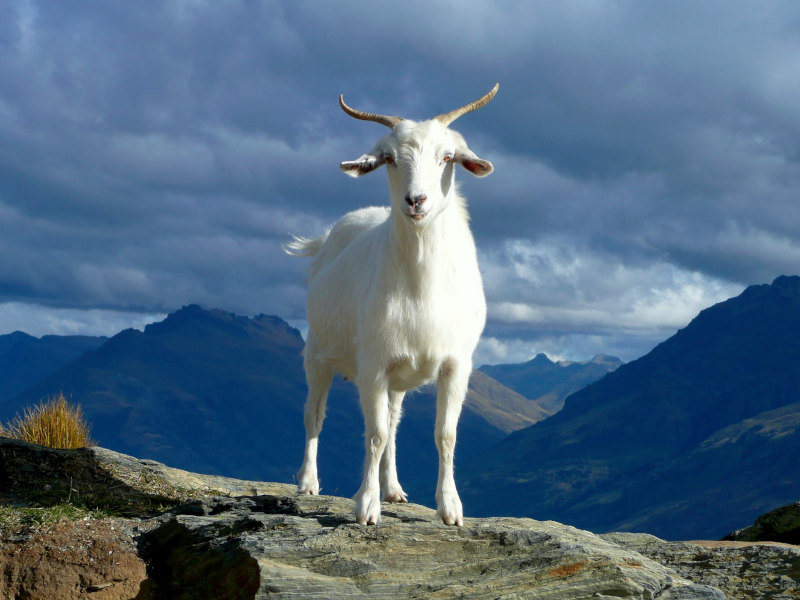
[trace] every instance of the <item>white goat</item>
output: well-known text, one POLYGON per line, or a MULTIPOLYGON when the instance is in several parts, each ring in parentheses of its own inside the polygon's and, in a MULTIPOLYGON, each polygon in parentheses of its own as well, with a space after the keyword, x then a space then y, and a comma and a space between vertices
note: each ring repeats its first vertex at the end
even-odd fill
POLYGON ((309 331, 303 359, 309 391, 305 409, 306 443, 304 461, 298 474, 300 494, 319 494, 316 456, 330 382, 336 372, 356 383, 365 420, 366 457, 362 484, 355 497, 355 517, 360 524, 376 524, 380 518, 381 489, 386 502, 407 502, 407 497, 398 480, 395 459, 395 437, 405 392, 432 381, 438 381, 435 439, 440 458, 436 497, 439 514, 445 524, 462 526, 463 510, 454 481, 453 462, 457 426, 472 367, 472 355, 484 327, 486 308, 473 237, 469 228, 465 202, 456 190, 454 166, 457 162, 479 178, 493 172, 492 164, 475 156, 461 135, 447 128, 453 120, 488 103, 500 87, 496 85, 489 93, 471 104, 423 122, 356 111, 339 99, 343 110, 355 118, 378 122, 393 129, 370 152, 339 167, 354 178, 387 164, 392 207, 370 207, 347 213, 318 239, 295 238, 284 247, 290 255, 313 256, 307 304, 309 331))

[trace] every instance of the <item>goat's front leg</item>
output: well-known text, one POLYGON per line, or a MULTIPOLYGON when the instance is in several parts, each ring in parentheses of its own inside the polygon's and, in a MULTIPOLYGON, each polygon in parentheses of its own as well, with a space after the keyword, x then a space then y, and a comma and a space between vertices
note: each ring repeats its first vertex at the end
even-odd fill
POLYGON ((389 407, 388 440, 380 464, 380 484, 383 494, 384 500, 388 502, 408 502, 407 496, 400 485, 397 474, 395 453, 396 445, 396 433, 401 416, 401 407, 405 392, 390 391, 388 395, 389 399, 389 407))
POLYGON ((380 519, 380 483, 379 470, 382 457, 387 443, 389 432, 389 402, 387 385, 386 381, 379 380, 366 383, 359 382, 358 386, 360 399, 364 417, 365 425, 366 456, 364 466, 364 474, 362 484, 355 496, 355 515, 358 523, 363 525, 377 524, 380 519))
POLYGON ((463 510, 454 479, 454 455, 457 425, 468 384, 471 368, 470 361, 458 362, 449 358, 441 365, 437 385, 437 412, 435 430, 435 439, 439 455, 439 469, 436 496, 438 513, 445 524, 463 526, 463 510))

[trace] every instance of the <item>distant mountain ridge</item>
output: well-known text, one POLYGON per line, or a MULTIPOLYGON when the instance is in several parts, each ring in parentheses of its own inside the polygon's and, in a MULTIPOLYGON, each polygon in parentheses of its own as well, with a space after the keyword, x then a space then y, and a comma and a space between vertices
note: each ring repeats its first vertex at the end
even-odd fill
POLYGON ((145 458, 171 457, 176 464, 218 473, 231 469, 246 472, 256 470, 285 478, 291 475, 267 459, 264 469, 258 469, 252 450, 266 451, 275 445, 278 465, 296 445, 295 436, 285 426, 297 415, 294 406, 280 400, 304 395, 300 354, 304 345, 300 333, 278 318, 261 316, 250 319, 215 310, 207 311, 193 304, 170 314, 164 321, 149 325, 142 331, 127 329, 109 339, 106 343, 58 371, 14 400, 17 405, 27 404, 60 390, 81 404, 95 439, 109 447, 126 451, 136 450, 145 458), (271 444, 258 443, 265 428, 271 433, 271 444), (230 449, 221 455, 219 447, 230 449), (270 428, 269 422, 283 426, 270 428))
POLYGON ((770 509, 800 499, 800 476, 797 470, 800 439, 800 277, 779 276, 771 285, 750 286, 739 296, 705 309, 686 327, 648 353, 569 397, 562 411, 547 420, 510 435, 488 453, 462 483, 465 506, 472 506, 475 514, 511 514, 553 519, 596 531, 623 530, 646 531, 665 538, 718 537, 770 509))
POLYGON ((527 362, 518 364, 483 365, 478 369, 541 406, 552 413, 558 412, 563 407, 566 397, 615 370, 624 363, 619 358, 601 354, 586 362, 552 361, 543 352, 527 362))
MULTIPOLYGON (((115 450, 165 462, 194 471, 253 479, 291 482, 301 462, 304 434, 302 413, 306 391, 301 355, 304 344, 299 332, 277 317, 260 315, 251 319, 191 304, 140 330, 124 330, 13 399, 0 404, 0 418, 7 418, 21 407, 60 390, 81 404, 98 442, 115 450)), ((458 464, 464 464, 513 431, 528 426, 549 415, 547 411, 479 371, 474 373, 459 429, 458 464)), ((332 386, 320 451, 320 474, 326 491, 353 494, 359 485, 363 455, 363 422, 354 385, 337 379, 332 386)), ((407 395, 398 437, 398 467, 405 490, 417 501, 432 503, 437 471, 433 429, 435 414, 435 389, 425 388, 407 395)))
POLYGON ((0 336, 0 403, 9 400, 76 359, 87 351, 95 349, 107 341, 106 337, 78 336, 64 336, 48 335, 38 338, 19 331, 0 336))

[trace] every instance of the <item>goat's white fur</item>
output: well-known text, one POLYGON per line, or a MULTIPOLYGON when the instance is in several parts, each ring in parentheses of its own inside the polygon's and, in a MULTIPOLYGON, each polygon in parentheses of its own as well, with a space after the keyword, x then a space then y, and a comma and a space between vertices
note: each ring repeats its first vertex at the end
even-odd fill
POLYGON ((309 391, 305 409, 306 444, 304 460, 298 475, 300 494, 319 494, 316 454, 332 375, 339 373, 357 384, 365 422, 366 455, 363 482, 355 496, 357 521, 363 525, 379 522, 381 491, 386 502, 407 502, 407 497, 398 480, 395 461, 395 438, 405 392, 435 380, 438 388, 435 439, 440 458, 436 497, 439 514, 446 525, 463 525, 463 511, 454 480, 453 463, 457 424, 472 368, 472 355, 485 324, 486 307, 475 247, 464 202, 455 188, 454 166, 457 162, 480 177, 492 172, 492 165, 471 153, 461 135, 435 120, 417 122, 402 120, 366 154, 339 167, 354 178, 387 163, 392 207, 370 207, 347 213, 318 239, 295 238, 284 247, 289 254, 313 257, 307 303, 309 330, 303 359, 309 391))

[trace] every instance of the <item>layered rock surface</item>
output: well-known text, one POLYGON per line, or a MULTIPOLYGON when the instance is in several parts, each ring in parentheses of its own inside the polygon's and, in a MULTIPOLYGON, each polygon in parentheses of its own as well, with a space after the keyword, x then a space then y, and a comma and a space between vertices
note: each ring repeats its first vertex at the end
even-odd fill
POLYGON ((640 553, 673 569, 686 578, 719 588, 731 599, 755 599, 788 600, 800 598, 800 547, 786 544, 757 542, 751 543, 728 541, 698 541, 674 542, 662 540, 652 535, 631 533, 604 534, 603 538, 640 553))
MULTIPOLYGON (((72 580, 59 589, 59 598, 131 598, 137 588, 136 599, 315 598, 555 598, 723 599, 727 596, 710 584, 728 582, 725 554, 710 546, 702 551, 720 560, 705 560, 706 568, 682 569, 693 551, 653 538, 600 536, 554 522, 509 518, 466 519, 463 528, 444 527, 433 510, 418 505, 384 505, 383 521, 377 526, 365 527, 355 524, 351 500, 331 496, 297 497, 293 485, 251 482, 194 474, 98 448, 73 451, 58 451, 0 439, 0 492, 6 507, 71 499, 105 508, 121 517, 92 520, 74 527, 82 536, 71 544, 78 553, 93 544, 86 540, 86 531, 113 531, 117 544, 146 565, 123 573, 111 570, 81 573, 71 566, 72 580)), ((25 582, 25 569, 42 567, 18 562, 32 544, 47 544, 47 530, 31 536, 7 536, 0 541, 1 574, 13 567, 16 579, 3 582, 3 591, 9 598, 19 595, 14 582, 25 582)), ((770 560, 752 571, 754 581, 787 589, 796 582, 797 570, 770 579, 765 576, 777 559, 755 554, 753 560, 770 560)), ((57 552, 45 553, 54 572, 65 573, 57 552)), ((797 547, 775 545, 774 556, 796 556, 797 547)), ((729 592, 728 597, 782 597, 762 588, 758 594, 742 595, 729 592)), ((25 590, 26 598, 51 598, 40 588, 25 590)))
POLYGON ((208 598, 230 580, 243 595, 226 597, 261 598, 266 596, 317 598, 487 598, 510 597, 562 600, 573 598, 674 598, 721 599, 726 596, 710 587, 694 585, 661 564, 590 533, 552 522, 505 518, 467 519, 463 528, 443 526, 433 510, 415 505, 385 506, 382 523, 368 528, 354 523, 352 501, 331 496, 295 497, 288 488, 285 495, 204 499, 174 509, 172 517, 145 535, 144 554, 148 563, 159 567, 151 570, 156 588, 172 598, 208 598))

